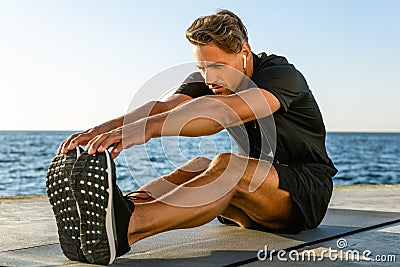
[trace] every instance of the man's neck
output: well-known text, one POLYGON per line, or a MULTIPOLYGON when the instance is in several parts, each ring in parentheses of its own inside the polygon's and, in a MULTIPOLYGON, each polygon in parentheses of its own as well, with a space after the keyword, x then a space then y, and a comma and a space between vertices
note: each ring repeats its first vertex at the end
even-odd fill
POLYGON ((249 64, 247 64, 247 67, 245 71, 245 75, 246 75, 250 78, 252 77, 254 69, 253 62, 253 53, 250 53, 249 62, 249 64))

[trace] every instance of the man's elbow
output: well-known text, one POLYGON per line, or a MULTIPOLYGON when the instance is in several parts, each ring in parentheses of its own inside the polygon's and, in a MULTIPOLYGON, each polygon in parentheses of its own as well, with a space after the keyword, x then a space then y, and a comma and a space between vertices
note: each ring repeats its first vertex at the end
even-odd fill
POLYGON ((243 123, 241 118, 237 112, 225 102, 220 100, 222 96, 216 98, 212 96, 204 96, 199 99, 199 103, 204 112, 208 115, 210 119, 215 120, 217 127, 228 128, 234 126, 239 125, 243 123))

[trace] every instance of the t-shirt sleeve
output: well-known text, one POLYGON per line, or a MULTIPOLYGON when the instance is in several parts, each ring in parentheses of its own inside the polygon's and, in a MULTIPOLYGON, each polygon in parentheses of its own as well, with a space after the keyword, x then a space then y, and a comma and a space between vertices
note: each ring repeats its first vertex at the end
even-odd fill
POLYGON ((184 94, 189 96, 193 98, 195 98, 207 95, 214 95, 213 91, 205 84, 204 79, 200 73, 201 72, 195 72, 186 77, 186 78, 175 92, 175 94, 184 94))
POLYGON ((256 85, 260 88, 264 89, 270 92, 278 99, 281 104, 281 108, 286 112, 287 112, 291 104, 297 99, 305 92, 309 91, 308 86, 303 76, 292 66, 273 66, 275 67, 270 67, 260 70, 257 74, 253 76, 253 80, 256 85))

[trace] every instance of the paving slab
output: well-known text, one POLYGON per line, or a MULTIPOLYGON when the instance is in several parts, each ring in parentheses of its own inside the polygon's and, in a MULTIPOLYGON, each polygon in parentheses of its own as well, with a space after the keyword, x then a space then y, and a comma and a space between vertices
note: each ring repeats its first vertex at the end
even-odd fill
POLYGON ((400 238, 400 223, 392 225, 370 230, 323 242, 310 246, 306 246, 298 250, 281 252, 280 257, 276 256, 279 252, 272 256, 262 257, 255 261, 242 265, 247 267, 254 266, 258 267, 265 266, 291 266, 295 267, 312 266, 378 266, 385 267, 400 266, 400 248, 399 244, 400 238))
MULTIPOLYGON (((279 235, 221 225, 215 220, 204 226, 191 229, 178 230, 160 234, 141 241, 133 245, 131 252, 116 260, 114 265, 119 266, 133 265, 138 266, 221 266, 231 264, 245 264, 249 259, 248 266, 267 263, 256 260, 257 251, 267 245, 276 250, 292 248, 305 249, 303 245, 312 241, 319 242, 308 247, 315 249, 332 245, 330 238, 339 237, 340 234, 395 220, 400 217, 398 213, 392 213, 400 211, 396 204, 400 201, 400 186, 381 186, 379 187, 353 187, 335 188, 330 210, 322 225, 316 229, 303 232, 296 236, 284 235, 279 235), (357 209, 366 211, 337 211, 338 207, 357 209), (367 209, 393 212, 372 212, 367 209)), ((53 266, 58 265, 85 266, 83 264, 67 260, 62 254, 58 244, 57 231, 51 208, 45 196, 31 196, 33 197, 5 198, 0 198, 0 265, 13 266, 53 266)), ((391 240, 399 237, 396 226, 392 232, 378 232, 371 230, 375 235, 391 240)), ((360 242, 368 236, 358 236, 362 233, 350 236, 356 236, 360 242)))

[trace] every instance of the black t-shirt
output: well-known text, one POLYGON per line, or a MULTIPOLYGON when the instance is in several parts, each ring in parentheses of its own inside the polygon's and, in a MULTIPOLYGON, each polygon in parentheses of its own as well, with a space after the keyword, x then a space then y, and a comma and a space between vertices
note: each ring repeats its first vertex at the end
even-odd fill
MULTIPOLYGON (((253 74, 251 79, 259 88, 267 90, 279 100, 281 108, 273 114, 273 120, 266 118, 247 122, 239 126, 232 127, 227 129, 239 147, 239 154, 255 158, 267 159, 282 164, 297 164, 314 163, 323 164, 330 167, 332 176, 337 172, 326 151, 325 142, 326 132, 321 113, 303 75, 283 57, 274 55, 267 56, 264 52, 257 55, 253 54, 253 74), (271 126, 271 122, 275 122, 276 133, 271 126), (264 144, 270 144, 272 140, 276 140, 276 144, 269 146, 264 144), (270 147, 265 151, 264 147, 270 147)), ((196 72, 188 76, 175 93, 185 94, 193 98, 215 94, 205 84, 200 73, 196 72)))

